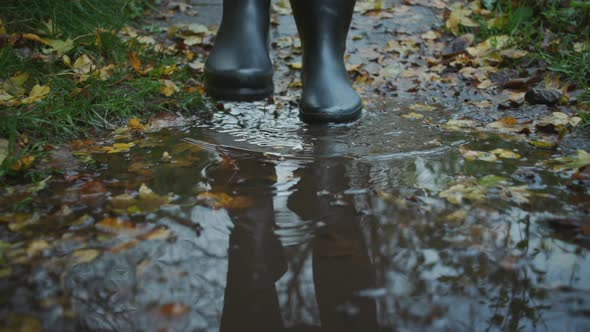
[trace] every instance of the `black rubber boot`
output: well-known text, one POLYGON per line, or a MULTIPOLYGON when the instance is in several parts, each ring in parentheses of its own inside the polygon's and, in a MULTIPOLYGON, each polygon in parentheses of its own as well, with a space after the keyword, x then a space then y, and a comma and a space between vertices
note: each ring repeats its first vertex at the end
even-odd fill
POLYGON ((351 86, 344 63, 344 56, 346 48, 346 42, 356 0, 291 0, 293 11, 303 46, 303 70, 302 74, 303 92, 300 107, 300 116, 303 121, 311 123, 342 122, 347 122, 355 120, 360 116, 363 102, 351 86))
POLYGON ((234 101, 251 101, 263 99, 273 94, 273 84, 272 80, 273 72, 272 64, 269 54, 269 45, 268 41, 270 24, 270 0, 223 0, 223 18, 216 38, 215 45, 206 63, 204 71, 205 89, 208 95, 216 99, 234 101))

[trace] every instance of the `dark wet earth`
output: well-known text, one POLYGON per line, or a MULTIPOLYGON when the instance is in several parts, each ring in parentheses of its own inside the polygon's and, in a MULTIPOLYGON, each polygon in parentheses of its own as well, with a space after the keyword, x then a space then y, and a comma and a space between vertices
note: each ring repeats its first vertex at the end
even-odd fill
MULTIPOLYGON (((133 142, 134 146, 115 153, 105 153, 92 146, 77 149, 75 166, 52 177, 50 186, 33 194, 36 204, 34 214, 14 214, 10 220, 0 220, 0 320, 6 327, 0 331, 482 331, 585 331, 590 329, 590 275, 588 215, 589 187, 541 165, 553 157, 554 151, 533 148, 525 142, 488 133, 447 130, 441 124, 451 117, 455 104, 447 104, 442 92, 427 114, 428 122, 403 116, 414 111, 417 100, 411 95, 368 98, 364 117, 356 124, 320 127, 301 124, 290 93, 277 96, 286 103, 225 104, 209 118, 154 132, 114 133, 103 145, 133 142), (488 151, 500 148, 520 154, 519 159, 466 160, 458 148, 488 151)), ((218 0, 197 10, 218 15, 218 0)))

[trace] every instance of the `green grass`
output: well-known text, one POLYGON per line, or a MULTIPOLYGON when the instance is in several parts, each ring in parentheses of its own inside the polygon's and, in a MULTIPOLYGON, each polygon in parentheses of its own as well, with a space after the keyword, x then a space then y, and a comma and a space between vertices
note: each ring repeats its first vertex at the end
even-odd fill
POLYGON ((479 22, 480 26, 475 33, 479 40, 484 40, 492 36, 501 35, 510 35, 518 45, 528 45, 523 48, 529 51, 531 56, 528 60, 536 60, 538 65, 546 64, 548 71, 560 74, 562 81, 575 84, 587 91, 580 100, 587 104, 590 100, 590 1, 530 0, 517 1, 507 0, 481 0, 484 8, 491 11, 493 17, 497 19, 500 24, 488 25, 489 16, 475 15, 474 19, 479 22), (575 43, 581 45, 586 43, 588 47, 576 50, 571 46, 575 43))
POLYGON ((88 135, 90 128, 99 130, 116 126, 126 121, 130 117, 148 117, 158 111, 191 112, 204 109, 203 97, 197 93, 180 90, 171 97, 165 97, 160 92, 162 78, 181 83, 192 75, 184 65, 168 75, 162 75, 166 66, 176 63, 175 59, 157 52, 148 46, 141 45, 134 39, 124 40, 116 33, 120 28, 133 22, 150 6, 154 4, 154 0, 66 0, 30 0, 26 1, 10 0, 0 2, 0 16, 9 37, 12 33, 16 42, 8 38, 0 39, 0 90, 4 81, 19 73, 26 73, 31 76, 23 85, 23 90, 28 91, 37 84, 50 87, 51 91, 46 98, 31 104, 10 106, 0 105, 0 138, 10 139, 10 155, 0 169, 0 179, 11 173, 10 164, 25 154, 40 154, 45 143, 58 144, 68 139, 88 135), (18 37, 23 33, 32 33, 46 39, 73 40, 73 47, 64 54, 73 62, 82 55, 87 55, 98 69, 112 64, 116 67, 110 76, 103 80, 94 74, 84 81, 77 81, 72 69, 64 63, 61 53, 48 54, 48 47, 38 42, 18 37), (129 51, 136 52, 143 64, 152 66, 153 70, 143 75, 135 72, 129 63, 129 51), (23 145, 23 140, 29 140, 31 144, 23 145))

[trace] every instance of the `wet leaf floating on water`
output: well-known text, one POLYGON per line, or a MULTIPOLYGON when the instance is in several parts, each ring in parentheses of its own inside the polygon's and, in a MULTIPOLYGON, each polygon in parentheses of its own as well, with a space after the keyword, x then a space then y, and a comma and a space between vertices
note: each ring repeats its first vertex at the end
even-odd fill
POLYGON ((130 151, 131 148, 135 146, 135 143, 129 142, 131 143, 116 143, 111 146, 109 146, 101 147, 101 150, 106 152, 110 154, 113 153, 117 153, 126 152, 130 151))
POLYGON ((470 150, 464 147, 460 147, 459 150, 465 159, 471 161, 477 160, 489 162, 494 162, 498 159, 494 153, 488 152, 470 150))
POLYGON ((502 187, 501 196, 506 200, 512 201, 517 204, 529 203, 529 199, 531 195, 530 191, 528 190, 528 186, 524 185, 525 186, 520 186, 502 187))
POLYGON ((443 128, 447 130, 454 131, 461 131, 474 128, 478 125, 476 121, 464 119, 458 120, 452 119, 446 122, 446 124, 442 125, 443 128))
POLYGON ((456 205, 461 204, 466 200, 474 202, 484 201, 486 198, 486 192, 485 188, 477 185, 463 184, 457 184, 450 187, 450 188, 439 193, 439 196, 446 199, 451 203, 456 205))
POLYGON ((233 197, 225 193, 218 193, 206 192, 198 195, 197 199, 201 201, 208 206, 214 209, 219 209, 223 208, 230 209, 242 209, 251 206, 254 202, 253 198, 243 196, 233 197))
POLYGON ((115 212, 122 213, 127 213, 131 214, 136 213, 147 213, 157 211, 163 205, 171 203, 173 199, 173 195, 171 194, 161 196, 155 193, 148 187, 144 184, 142 184, 139 189, 137 197, 127 193, 111 197, 111 203, 115 212))
POLYGON ((508 180, 504 177, 493 175, 488 175, 483 177, 478 180, 478 184, 485 187, 492 187, 500 184, 508 180))
POLYGON ((521 157, 521 155, 513 151, 499 148, 491 151, 491 153, 495 154, 498 158, 507 159, 520 159, 521 157))
POLYGON ((578 150, 576 156, 571 156, 556 158, 555 162, 560 163, 552 168, 556 171, 577 171, 583 167, 590 165, 590 153, 583 150, 578 150))

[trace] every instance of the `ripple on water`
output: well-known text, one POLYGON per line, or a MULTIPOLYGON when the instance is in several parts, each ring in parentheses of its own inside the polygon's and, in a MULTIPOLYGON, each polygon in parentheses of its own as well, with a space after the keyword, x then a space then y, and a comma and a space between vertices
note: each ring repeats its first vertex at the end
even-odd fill
MULTIPOLYGON (((261 102, 253 103, 225 103, 225 111, 217 112, 211 120, 198 126, 194 136, 202 137, 207 141, 234 148, 259 153, 275 153, 287 157, 342 157, 356 159, 376 160, 397 159, 444 153, 454 146, 464 144, 469 140, 465 135, 443 132, 435 126, 424 124, 419 120, 405 119, 403 115, 412 112, 409 108, 413 101, 398 101, 371 105, 365 112, 362 119, 354 123, 327 126, 307 125, 299 121, 297 109, 288 107, 281 108, 261 102)), ((423 112, 431 123, 438 123, 448 115, 442 110, 423 112)))

